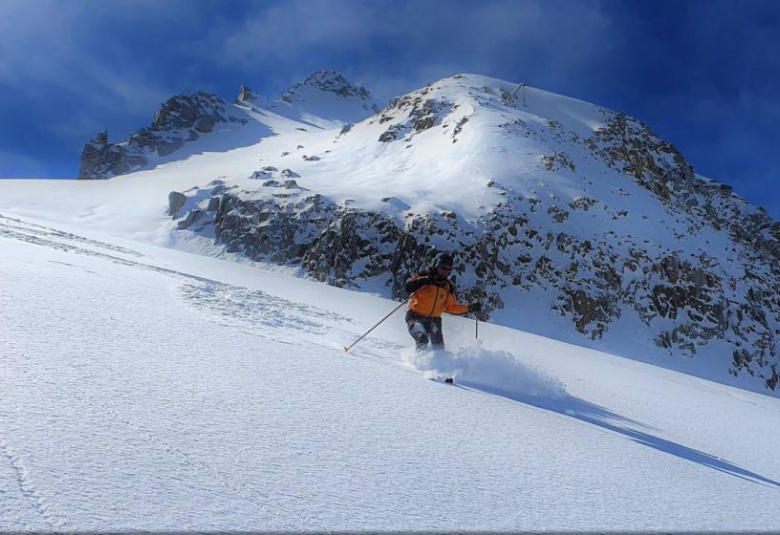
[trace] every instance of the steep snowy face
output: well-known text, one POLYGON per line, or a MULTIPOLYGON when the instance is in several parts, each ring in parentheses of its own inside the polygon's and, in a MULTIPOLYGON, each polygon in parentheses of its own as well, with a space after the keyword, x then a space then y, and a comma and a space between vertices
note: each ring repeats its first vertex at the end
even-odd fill
MULTIPOLYGON (((348 182, 351 188, 342 194, 369 209, 379 208, 374 192, 398 198, 416 212, 435 210, 452 210, 468 220, 475 220, 502 201, 502 195, 496 186, 505 186, 529 196, 538 196, 539 172, 548 170, 545 166, 569 164, 549 149, 555 146, 566 147, 572 143, 564 134, 575 140, 587 139, 606 124, 605 110, 590 104, 506 82, 477 75, 458 75, 392 100, 388 107, 370 118, 342 130, 334 140, 317 148, 328 151, 331 171, 341 176, 340 183, 348 182), (354 166, 346 155, 358 153, 371 165, 354 166)), ((581 186, 563 175, 544 184, 571 200, 581 195, 581 186)), ((391 215, 403 217, 403 210, 391 215)), ((391 207, 384 207, 383 212, 391 213, 391 207)))

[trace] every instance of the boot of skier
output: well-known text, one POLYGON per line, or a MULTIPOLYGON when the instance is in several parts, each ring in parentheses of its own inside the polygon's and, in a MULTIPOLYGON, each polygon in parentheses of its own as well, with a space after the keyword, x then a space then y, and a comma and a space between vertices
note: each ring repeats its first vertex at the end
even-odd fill
POLYGON ((444 349, 441 314, 445 312, 456 315, 461 315, 482 310, 480 303, 462 304, 458 303, 455 288, 449 277, 453 267, 453 258, 451 254, 442 253, 437 259, 433 267, 426 272, 415 275, 408 279, 405 286, 406 291, 412 295, 406 317, 406 321, 409 332, 415 340, 417 349, 421 350, 427 348, 429 341, 434 349, 444 349))

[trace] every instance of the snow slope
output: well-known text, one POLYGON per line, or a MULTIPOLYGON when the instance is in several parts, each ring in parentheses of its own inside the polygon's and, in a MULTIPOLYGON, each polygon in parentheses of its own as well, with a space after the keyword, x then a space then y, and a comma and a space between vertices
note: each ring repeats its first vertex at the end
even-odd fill
MULTIPOLYGON (((501 530, 777 530, 780 505, 779 400, 645 364, 489 324, 481 325, 475 342, 473 321, 447 316, 444 326, 450 352, 420 357, 413 353, 399 312, 348 353, 341 350, 397 304, 391 301, 299 279, 256 265, 243 265, 162 247, 167 239, 152 223, 124 215, 123 209, 163 217, 141 202, 143 195, 121 179, 91 185, 92 204, 56 209, 45 201, 14 204, 13 195, 4 196, 0 223, 0 531, 45 530, 365 530, 478 529, 501 530), (456 387, 425 379, 456 374, 456 387), (47 215, 47 221, 23 215, 34 210, 47 215), (110 235, 98 223, 114 219, 110 235)), ((48 196, 56 200, 59 183, 47 183, 48 196)), ((18 184, 3 184, 4 194, 24 188, 18 184)))

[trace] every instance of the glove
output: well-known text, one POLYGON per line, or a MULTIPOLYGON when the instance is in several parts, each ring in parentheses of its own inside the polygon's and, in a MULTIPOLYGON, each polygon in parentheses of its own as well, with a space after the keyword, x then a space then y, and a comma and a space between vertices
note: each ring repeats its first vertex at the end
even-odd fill
POLYGON ((469 312, 471 313, 475 312, 479 312, 483 309, 480 303, 476 302, 477 303, 471 303, 469 306, 469 312))

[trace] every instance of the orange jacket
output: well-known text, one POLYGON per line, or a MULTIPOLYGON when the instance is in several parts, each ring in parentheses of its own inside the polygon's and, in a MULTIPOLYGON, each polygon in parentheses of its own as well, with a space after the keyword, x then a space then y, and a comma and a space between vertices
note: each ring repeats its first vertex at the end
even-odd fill
MULTIPOLYGON (((448 279, 442 279, 438 285, 432 283, 423 285, 413 292, 409 307, 409 310, 419 315, 439 318, 445 312, 458 315, 467 313, 469 310, 469 306, 457 302, 453 287, 448 279)), ((425 277, 427 275, 416 275, 407 282, 408 286, 413 287, 417 286, 416 281, 425 277)))

